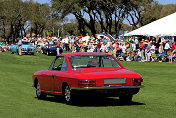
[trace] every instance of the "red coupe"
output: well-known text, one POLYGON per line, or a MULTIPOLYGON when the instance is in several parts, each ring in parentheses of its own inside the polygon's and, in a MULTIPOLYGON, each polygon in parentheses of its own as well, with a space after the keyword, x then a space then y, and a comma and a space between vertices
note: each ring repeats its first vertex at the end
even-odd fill
POLYGON ((124 66, 120 64, 116 58, 110 54, 104 53, 64 53, 56 56, 56 57, 50 66, 48 70, 42 70, 34 73, 32 77, 33 79, 34 86, 36 89, 36 94, 37 98, 42 98, 47 96, 45 95, 60 95, 64 96, 65 101, 68 105, 74 100, 72 99, 81 96, 92 95, 99 96, 97 95, 108 97, 119 97, 120 101, 124 102, 128 102, 132 100, 133 95, 138 93, 141 87, 145 87, 140 83, 144 81, 141 76, 135 72, 125 68, 124 66))

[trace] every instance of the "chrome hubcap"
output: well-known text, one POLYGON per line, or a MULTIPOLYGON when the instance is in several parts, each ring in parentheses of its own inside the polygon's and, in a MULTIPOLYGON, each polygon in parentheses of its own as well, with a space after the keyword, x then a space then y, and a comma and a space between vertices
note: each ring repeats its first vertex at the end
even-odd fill
POLYGON ((38 83, 36 91, 38 97, 39 96, 41 95, 40 86, 38 83))
POLYGON ((65 88, 65 97, 66 101, 70 101, 70 90, 68 86, 65 88))

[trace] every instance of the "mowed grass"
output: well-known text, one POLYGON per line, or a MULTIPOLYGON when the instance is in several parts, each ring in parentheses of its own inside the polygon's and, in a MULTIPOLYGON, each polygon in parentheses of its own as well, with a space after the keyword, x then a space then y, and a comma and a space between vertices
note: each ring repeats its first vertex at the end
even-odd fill
POLYGON ((144 79, 145 88, 142 88, 138 94, 133 96, 133 102, 129 104, 121 104, 118 100, 118 98, 98 99, 92 99, 77 101, 79 103, 72 105, 66 105, 61 98, 48 97, 47 99, 43 100, 38 100, 35 94, 35 90, 32 86, 32 74, 39 70, 43 70, 47 69, 55 57, 53 56, 48 56, 40 54, 35 54, 34 56, 28 55, 19 56, 16 54, 13 55, 8 52, 0 52, 0 118, 64 118, 175 118, 176 116, 176 63, 152 63, 144 62, 146 63, 132 62, 120 62, 127 68, 133 70, 142 75, 144 79))

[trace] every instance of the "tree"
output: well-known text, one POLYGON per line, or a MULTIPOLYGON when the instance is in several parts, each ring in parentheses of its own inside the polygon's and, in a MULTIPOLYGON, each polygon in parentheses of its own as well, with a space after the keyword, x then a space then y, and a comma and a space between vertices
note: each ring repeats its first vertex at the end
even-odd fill
POLYGON ((50 9, 49 5, 36 3, 31 3, 30 9, 31 9, 30 13, 31 15, 30 20, 31 28, 31 32, 34 32, 36 37, 39 35, 42 36, 43 34, 43 32, 46 27, 47 23, 50 22, 51 18, 52 20, 51 7, 50 9))
POLYGON ((11 39, 14 41, 15 38, 25 35, 26 27, 27 29, 26 23, 28 19, 28 15, 27 14, 28 8, 26 3, 24 3, 20 0, 9 0, 7 1, 1 1, 0 7, 1 11, 0 19, 2 30, 1 28, 2 37, 8 41, 11 39))
POLYGON ((155 5, 157 2, 154 0, 126 0, 128 1, 124 1, 123 3, 125 7, 124 8, 126 9, 124 9, 126 13, 126 19, 128 20, 129 24, 133 26, 135 30, 138 26, 138 25, 141 21, 143 17, 142 15, 145 10, 148 9, 148 6, 155 5))

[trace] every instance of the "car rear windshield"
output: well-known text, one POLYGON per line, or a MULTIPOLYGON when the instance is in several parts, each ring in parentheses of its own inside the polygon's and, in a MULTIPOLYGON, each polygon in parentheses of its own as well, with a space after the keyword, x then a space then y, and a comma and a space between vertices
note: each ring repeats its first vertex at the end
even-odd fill
POLYGON ((75 56, 71 56, 69 57, 70 63, 73 69, 88 68, 122 68, 120 64, 112 57, 114 56, 108 55, 77 55, 75 56))

